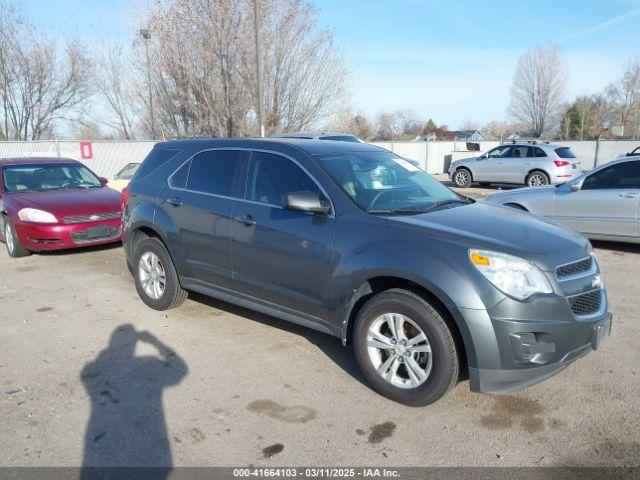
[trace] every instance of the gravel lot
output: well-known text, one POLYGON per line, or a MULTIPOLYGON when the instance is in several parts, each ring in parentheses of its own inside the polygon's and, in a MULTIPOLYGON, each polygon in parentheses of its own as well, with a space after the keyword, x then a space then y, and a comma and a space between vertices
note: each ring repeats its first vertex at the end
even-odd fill
MULTIPOLYGON (((260 465, 491 466, 640 465, 640 370, 638 346, 640 335, 640 246, 598 243, 596 249, 607 285, 614 318, 612 337, 597 350, 546 382, 509 396, 489 396, 470 393, 466 381, 435 405, 423 408, 404 407, 382 398, 365 386, 348 349, 343 348, 338 339, 223 303, 193 296, 182 307, 163 314, 147 308, 138 298, 120 246, 10 259, 1 247, 0 266, 0 464, 4 466, 76 466, 84 464, 218 465, 235 466, 260 465)), ((488 190, 471 188, 471 194, 481 198, 488 190)))

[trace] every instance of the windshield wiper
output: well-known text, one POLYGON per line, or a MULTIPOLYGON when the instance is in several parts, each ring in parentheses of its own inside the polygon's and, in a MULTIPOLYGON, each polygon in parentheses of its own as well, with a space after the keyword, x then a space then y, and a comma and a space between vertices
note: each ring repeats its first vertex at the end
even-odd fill
POLYGON ((418 214, 423 212, 421 210, 411 209, 387 209, 385 210, 367 210, 367 213, 374 214, 379 214, 400 215, 413 215, 418 214))
POLYGON ((425 209, 424 208, 423 212, 428 212, 437 209, 446 205, 453 204, 461 203, 462 204, 467 204, 474 203, 469 199, 449 199, 451 200, 447 200, 436 202, 425 209))

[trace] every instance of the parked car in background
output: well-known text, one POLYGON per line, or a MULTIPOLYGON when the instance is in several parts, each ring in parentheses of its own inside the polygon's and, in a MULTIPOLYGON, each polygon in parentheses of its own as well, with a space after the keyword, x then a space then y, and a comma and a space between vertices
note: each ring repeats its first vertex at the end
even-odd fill
POLYGON ((640 158, 632 156, 607 163, 564 184, 545 188, 525 188, 496 194, 487 198, 487 202, 498 203, 534 213, 557 221, 593 239, 633 242, 640 242, 640 158))
POLYGON ((548 378, 593 349, 609 334, 611 319, 597 261, 586 238, 541 217, 460 196, 391 151, 360 143, 282 139, 224 139, 162 142, 156 145, 125 190, 127 200, 123 215, 125 255, 140 298, 151 308, 165 310, 180 305, 191 290, 340 337, 344 345, 350 345, 364 376, 377 392, 405 404, 424 405, 437 401, 463 377, 469 377, 471 390, 489 393, 512 392, 548 378))
POLYGON ((108 184, 109 187, 120 192, 126 187, 133 176, 139 167, 141 163, 129 163, 124 167, 115 175, 113 179, 109 179, 108 184))
POLYGON ((99 177, 81 163, 71 159, 61 158, 18 158, 0 160, 0 238, 5 242, 8 254, 13 257, 21 257, 36 251, 57 250, 119 241, 121 234, 121 198, 119 193, 105 186, 108 180, 99 177))
POLYGON ((617 158, 621 158, 635 156, 640 156, 640 147, 638 147, 636 148, 630 152, 628 152, 620 155, 619 154, 617 158))
POLYGON ((522 184, 532 187, 562 183, 580 175, 580 164, 569 147, 547 143, 526 142, 500 145, 479 156, 455 161, 451 163, 448 173, 455 186, 463 188, 471 186, 474 181, 486 186, 492 183, 515 184, 522 184))
POLYGON ((351 134, 337 133, 313 133, 290 133, 272 134, 271 137, 274 138, 308 139, 315 140, 321 140, 340 141, 356 143, 366 143, 356 136, 351 134))

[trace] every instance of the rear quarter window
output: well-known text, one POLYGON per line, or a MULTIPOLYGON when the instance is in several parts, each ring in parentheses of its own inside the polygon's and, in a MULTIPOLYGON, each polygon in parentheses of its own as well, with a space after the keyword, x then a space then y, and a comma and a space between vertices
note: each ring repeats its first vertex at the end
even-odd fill
POLYGON ((155 148, 152 149, 134 175, 132 180, 139 180, 144 178, 161 166, 163 165, 180 152, 179 150, 155 148))
POLYGON ((561 147, 555 149, 556 154, 561 158, 576 158, 574 154, 569 147, 561 147))

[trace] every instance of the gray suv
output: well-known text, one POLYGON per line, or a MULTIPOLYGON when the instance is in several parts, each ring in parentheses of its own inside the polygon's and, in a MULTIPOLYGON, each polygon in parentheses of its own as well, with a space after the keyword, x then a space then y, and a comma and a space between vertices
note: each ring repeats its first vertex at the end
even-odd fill
POLYGON ((456 186, 462 188, 469 187, 474 182, 478 182, 482 185, 486 186, 492 183, 515 184, 524 184, 531 187, 562 183, 581 175, 580 164, 569 147, 547 143, 527 142, 525 143, 503 144, 477 157, 462 159, 452 162, 448 172, 451 179, 456 186))
POLYGON ((123 235, 127 262, 140 297, 150 307, 161 311, 180 305, 191 290, 334 335, 351 347, 364 377, 377 392, 408 405, 426 405, 439 399, 462 378, 469 378, 472 391, 500 393, 521 389, 547 378, 594 349, 610 334, 611 318, 598 264, 587 240, 565 228, 525 212, 462 197, 392 152, 368 144, 307 140, 209 139, 157 143, 124 191, 123 235))

